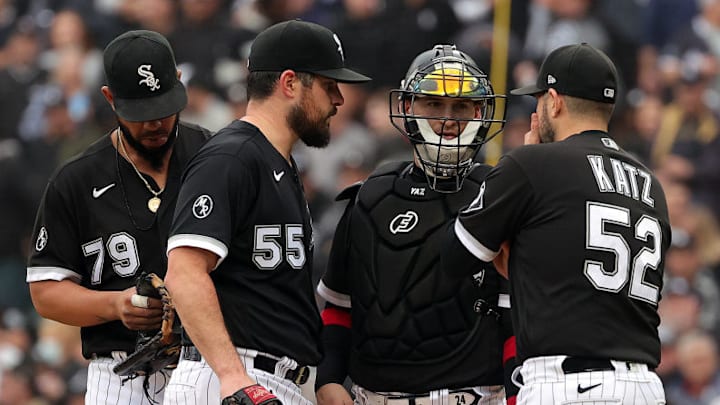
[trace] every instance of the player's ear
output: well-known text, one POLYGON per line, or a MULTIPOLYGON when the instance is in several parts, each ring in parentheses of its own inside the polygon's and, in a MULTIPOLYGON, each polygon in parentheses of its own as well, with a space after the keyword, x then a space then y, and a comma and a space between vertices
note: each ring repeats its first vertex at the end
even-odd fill
POLYGON ((101 91, 104 97, 114 110, 115 110, 114 103, 114 97, 111 91, 108 86, 101 86, 101 91))
POLYGON ((281 74, 277 85, 285 97, 290 98, 295 98, 297 91, 299 83, 299 78, 294 70, 284 70, 281 74))
POLYGON ((560 112, 564 105, 564 99, 554 88, 550 88, 547 92, 548 97, 547 104, 549 113, 553 118, 558 116, 560 112))

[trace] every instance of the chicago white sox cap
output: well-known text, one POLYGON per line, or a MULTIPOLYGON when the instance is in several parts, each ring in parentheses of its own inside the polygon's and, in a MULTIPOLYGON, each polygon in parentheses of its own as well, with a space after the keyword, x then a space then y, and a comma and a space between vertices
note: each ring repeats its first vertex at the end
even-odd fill
POLYGON ((118 116, 129 121, 148 121, 168 117, 181 111, 187 104, 186 88, 178 78, 175 58, 171 46, 165 37, 156 32, 144 30, 127 31, 110 42, 104 51, 104 67, 107 84, 113 94, 115 110, 118 116))
POLYGON ((607 103, 615 103, 618 89, 618 74, 615 66, 606 54, 586 43, 559 47, 548 54, 541 66, 539 75, 535 84, 511 90, 512 95, 533 95, 547 91, 549 88, 553 88, 560 94, 607 103))
POLYGON ((339 37, 326 27, 317 24, 296 19, 282 22, 269 27, 260 33, 252 43, 248 63, 248 68, 251 72, 258 71, 280 72, 288 69, 300 72, 312 73, 342 82, 368 82, 370 78, 345 67, 345 56, 339 37))

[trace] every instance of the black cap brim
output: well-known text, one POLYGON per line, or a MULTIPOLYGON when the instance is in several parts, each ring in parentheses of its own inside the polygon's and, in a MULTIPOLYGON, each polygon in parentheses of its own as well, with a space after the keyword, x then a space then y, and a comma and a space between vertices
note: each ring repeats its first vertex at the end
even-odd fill
POLYGON ((548 90, 546 89, 542 89, 537 86, 538 85, 532 84, 534 85, 530 85, 511 90, 509 94, 516 95, 533 95, 541 93, 543 93, 548 90))
POLYGON ((187 106, 187 95, 185 87, 180 81, 177 81, 172 89, 158 96, 150 98, 129 99, 113 98, 116 114, 127 121, 136 122, 149 121, 169 117, 179 112, 187 106))
POLYGON ((347 83, 358 83, 367 82, 372 80, 371 78, 346 68, 337 68, 339 69, 334 69, 314 71, 312 73, 325 77, 333 79, 338 82, 347 83))

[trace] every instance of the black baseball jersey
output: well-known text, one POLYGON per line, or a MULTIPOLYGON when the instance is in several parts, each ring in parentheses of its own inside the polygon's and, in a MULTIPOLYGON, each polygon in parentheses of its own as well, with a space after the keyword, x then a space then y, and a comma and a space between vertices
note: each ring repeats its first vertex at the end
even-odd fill
POLYGON ((501 278, 491 265, 474 259, 463 264, 470 275, 463 277, 452 277, 440 267, 440 250, 448 228, 460 209, 469 204, 478 192, 483 177, 489 170, 489 166, 478 166, 464 181, 462 189, 456 193, 439 193, 428 187, 425 176, 410 162, 400 162, 380 168, 365 182, 349 205, 337 228, 327 271, 318 287, 318 293, 333 304, 351 309, 352 324, 349 375, 354 382, 367 389, 378 392, 425 393, 434 389, 503 384, 502 347, 504 338, 500 323, 498 306, 501 278), (493 315, 481 314, 492 306, 493 315))
POLYGON ((305 196, 294 162, 290 164, 256 127, 238 119, 217 133, 190 162, 184 176, 168 248, 191 246, 211 251, 220 257, 217 268, 211 274, 227 328, 234 345, 280 356, 288 356, 303 364, 317 364, 320 358, 319 337, 321 322, 314 296, 312 281, 312 226, 305 196))
POLYGON ((473 203, 461 213, 455 227, 457 237, 474 254, 482 260, 492 260, 504 240, 511 241, 509 268, 513 314, 519 360, 549 355, 566 355, 643 362, 653 367, 658 365, 660 353, 657 306, 660 297, 665 255, 671 238, 666 201, 660 184, 647 167, 620 148, 605 132, 587 131, 558 142, 521 147, 506 155, 491 172, 473 203))
MULTIPOLYGON (((156 214, 148 210, 148 200, 153 197, 128 161, 123 158, 112 144, 109 134, 92 144, 85 152, 62 165, 50 179, 41 203, 36 220, 27 271, 27 282, 69 279, 89 289, 107 291, 120 291, 135 285, 136 277, 143 272, 153 272, 164 277, 167 263, 165 249, 184 166, 211 134, 198 126, 180 122, 170 162, 166 186, 160 197, 162 202, 156 214)), ((126 329, 120 320, 81 329, 83 355, 88 359, 93 354, 107 356, 113 351, 133 352, 137 333, 126 329)), ((144 175, 155 191, 160 189, 150 176, 144 175)))

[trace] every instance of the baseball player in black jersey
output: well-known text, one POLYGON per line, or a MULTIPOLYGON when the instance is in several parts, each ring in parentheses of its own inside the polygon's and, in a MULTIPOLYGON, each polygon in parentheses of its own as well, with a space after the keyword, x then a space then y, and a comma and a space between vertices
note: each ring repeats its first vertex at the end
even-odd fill
POLYGON ((437 45, 415 57, 399 90, 390 91, 390 116, 403 124, 396 126, 414 145, 414 162, 394 162, 379 168, 365 182, 345 189, 337 200, 350 200, 336 231, 327 271, 316 290, 327 302, 322 314, 325 356, 318 370, 317 395, 319 405, 352 404, 352 399, 342 385, 347 375, 352 380, 356 403, 362 405, 505 404, 503 361, 515 357, 505 280, 488 264, 475 259, 461 264, 465 277, 449 277, 439 266, 440 251, 444 237, 458 212, 475 198, 490 167, 474 163, 473 159, 485 141, 491 124, 498 123, 496 134, 502 129, 505 97, 495 94, 487 76, 472 59, 452 45, 437 45), (504 359, 503 351, 506 341, 508 350, 504 359))
POLYGON ((119 125, 78 156, 62 165, 49 181, 37 216, 27 272, 27 280, 35 307, 40 315, 67 324, 81 327, 83 356, 90 360, 87 383, 86 404, 148 404, 162 402, 164 386, 169 376, 163 371, 125 382, 112 372, 113 366, 134 350, 138 331, 156 329, 161 325, 162 303, 158 300, 136 295, 135 280, 143 272, 154 272, 162 276, 166 269, 165 249, 183 168, 189 159, 209 136, 208 131, 179 121, 179 112, 185 107, 187 100, 185 89, 179 78, 172 49, 164 37, 152 31, 130 31, 116 38, 105 49, 104 62, 107 85, 101 90, 116 113, 119 125))
POLYGON ((275 24, 259 34, 252 44, 249 58, 248 97, 247 115, 219 131, 191 161, 185 174, 169 242, 169 268, 166 282, 186 331, 188 340, 166 392, 165 403, 212 405, 242 403, 247 405, 280 401, 287 405, 302 405, 314 402, 315 367, 321 358, 319 337, 321 326, 311 279, 313 250, 311 218, 291 150, 298 139, 315 148, 328 145, 330 120, 344 101, 337 82, 366 82, 368 78, 344 67, 344 54, 339 38, 324 26, 297 20, 275 24))
POLYGON ((657 305, 660 298, 665 254, 671 239, 666 202, 662 187, 647 167, 619 147, 608 134, 608 125, 617 95, 617 72, 611 60, 602 52, 586 44, 565 46, 552 51, 543 62, 536 85, 514 90, 513 94, 534 94, 538 105, 531 118, 531 129, 526 135, 526 145, 507 154, 490 173, 472 204, 461 212, 455 226, 454 249, 459 249, 457 239, 478 259, 495 262, 498 268, 508 272, 511 290, 513 322, 517 339, 518 360, 522 362, 518 404, 665 404, 663 386, 654 371, 660 356, 657 305))

